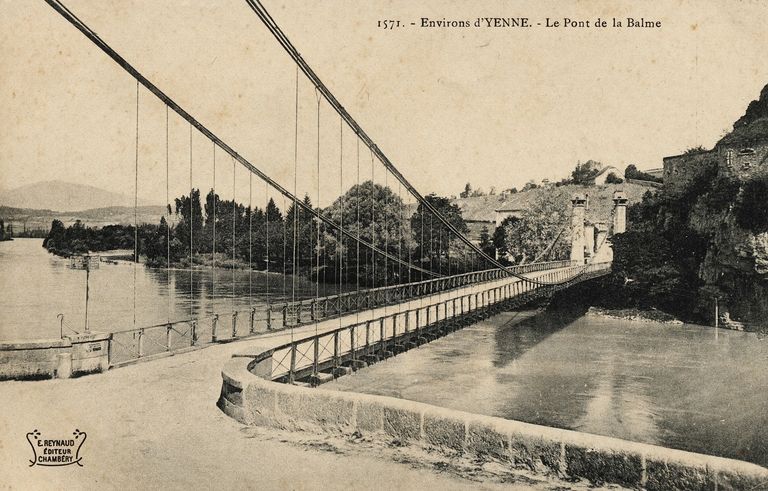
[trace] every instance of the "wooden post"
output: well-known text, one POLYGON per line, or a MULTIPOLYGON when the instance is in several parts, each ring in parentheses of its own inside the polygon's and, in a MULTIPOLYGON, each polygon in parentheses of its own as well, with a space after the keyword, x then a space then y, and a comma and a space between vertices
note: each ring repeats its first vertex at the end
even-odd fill
POLYGON ((351 354, 352 360, 356 360, 356 335, 355 331, 356 325, 353 324, 350 328, 350 344, 351 354))
POLYGON ((339 366, 339 353, 340 349, 339 336, 339 332, 338 330, 334 332, 334 345, 333 364, 334 368, 340 367, 339 366))
POLYGON ((369 353, 370 347, 370 321, 366 321, 366 332, 365 339, 366 353, 369 353))
POLYGON ((296 346, 297 346, 294 342, 291 346, 290 360, 289 375, 289 384, 293 384, 295 380, 296 358, 296 346))
POLYGON ((267 322, 267 330, 271 330, 272 328, 272 318, 271 313, 272 313, 271 309, 271 305, 268 305, 266 310, 267 316, 266 320, 267 322))
POLYGON ((218 314, 214 314, 214 316, 212 320, 212 329, 211 338, 212 342, 216 343, 218 338, 217 334, 218 314))
POLYGON ((313 346, 313 375, 317 375, 318 371, 319 355, 319 336, 315 336, 313 346))
POLYGON ((385 349, 385 318, 382 317, 379 322, 380 338, 380 348, 383 352, 385 349))
POLYGON ((171 350, 171 336, 172 326, 169 322, 166 327, 166 350, 169 351, 171 350))
POLYGON ((191 325, 190 329, 192 332, 192 346, 193 346, 198 343, 197 342, 197 321, 192 321, 192 327, 191 325))
POLYGON ((143 328, 138 331, 138 356, 139 358, 143 357, 144 353, 144 330, 143 328))
POLYGON ((255 332, 255 316, 256 310, 254 306, 253 308, 251 308, 250 316, 249 333, 252 334, 255 332))

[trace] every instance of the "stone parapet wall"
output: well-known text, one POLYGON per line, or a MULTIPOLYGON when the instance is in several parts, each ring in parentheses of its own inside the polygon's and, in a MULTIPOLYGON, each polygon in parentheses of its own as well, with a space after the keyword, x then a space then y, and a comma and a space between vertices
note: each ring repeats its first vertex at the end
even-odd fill
POLYGON ((52 377, 67 378, 72 375, 100 372, 106 371, 109 367, 109 334, 97 333, 86 333, 60 339, 23 341, 8 341, 0 342, 0 380, 17 379, 52 378, 52 377))
POLYGON ((584 478, 596 483, 612 483, 651 490, 686 489, 758 489, 768 483, 768 470, 754 464, 627 441, 463 412, 394 398, 295 386, 268 381, 256 376, 260 363, 248 356, 236 356, 224 366, 222 390, 218 405, 227 414, 244 424, 268 426, 292 430, 340 432, 346 434, 358 432, 378 438, 437 449, 448 454, 462 453, 494 458, 510 466, 527 468, 537 472, 555 474, 563 477, 584 478))

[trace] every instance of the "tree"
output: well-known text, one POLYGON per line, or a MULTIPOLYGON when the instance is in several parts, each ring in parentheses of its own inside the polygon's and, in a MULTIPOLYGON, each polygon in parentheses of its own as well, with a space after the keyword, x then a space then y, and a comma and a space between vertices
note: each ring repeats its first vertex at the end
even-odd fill
POLYGON ((520 264, 538 259, 552 247, 548 258, 552 260, 566 258, 570 249, 569 242, 570 198, 567 192, 558 189, 551 192, 541 193, 536 197, 518 220, 510 220, 505 227, 505 244, 508 251, 509 259, 516 264, 520 264))
POLYGON ((508 258, 509 250, 506 241, 506 230, 514 225, 520 219, 514 216, 509 216, 504 219, 494 231, 491 240, 494 248, 497 254, 498 260, 504 264, 508 264, 509 262, 508 258))
MULTIPOLYGON (((412 235, 417 246, 418 259, 424 267, 433 270, 448 269, 442 265, 451 258, 451 264, 456 263, 459 258, 464 256, 464 245, 457 242, 453 233, 422 204, 418 205, 416 213, 411 217, 410 223, 412 235)), ((468 232, 468 228, 462 216, 461 209, 447 198, 431 194, 425 197, 426 201, 435 209, 456 229, 462 233, 468 232)), ((464 266, 456 264, 457 269, 464 266)))
POLYGON ((496 250, 491 239, 487 226, 484 226, 481 231, 479 238, 479 246, 483 251, 483 252, 491 257, 495 257, 496 253, 496 250))
POLYGON ((539 187, 533 180, 531 180, 526 183, 522 189, 523 192, 535 189, 539 187))
POLYGON ((593 160, 589 160, 583 163, 578 163, 572 172, 570 182, 574 184, 583 185, 593 185, 596 177, 600 172, 603 166, 601 163, 593 160))
POLYGON ((614 172, 610 172, 606 177, 606 178, 605 182, 609 184, 618 184, 623 183, 623 179, 617 176, 614 172))
POLYGON ((663 182, 663 180, 652 175, 638 170, 634 164, 631 164, 626 167, 624 174, 625 179, 632 179, 649 181, 656 182, 663 182))
MULTIPOLYGON (((368 181, 352 187, 341 197, 337 199, 322 213, 337 224, 343 224, 343 228, 354 236, 359 235, 362 240, 391 255, 407 261, 415 247, 407 226, 406 209, 400 197, 387 187, 368 181)), ((344 280, 355 283, 359 278, 360 284, 371 285, 383 284, 385 280, 394 278, 396 282, 409 275, 406 268, 365 246, 359 246, 354 238, 342 235, 337 228, 326 225, 321 225, 321 252, 326 271, 320 272, 328 281, 338 279, 340 269, 344 280)))
POLYGON ((472 188, 470 183, 468 181, 465 186, 464 191, 460 193, 460 197, 462 198, 466 198, 471 196, 472 192, 472 188))
POLYGON ((196 253, 200 251, 202 242, 203 220, 202 208, 200 201, 200 193, 199 189, 192 189, 190 195, 175 199, 175 212, 180 218, 176 230, 176 235, 189 253, 190 243, 192 248, 192 253, 196 253))

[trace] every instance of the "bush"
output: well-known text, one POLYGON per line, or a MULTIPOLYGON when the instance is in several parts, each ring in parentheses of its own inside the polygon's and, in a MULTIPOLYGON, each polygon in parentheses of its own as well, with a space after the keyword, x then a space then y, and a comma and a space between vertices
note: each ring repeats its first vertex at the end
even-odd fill
POLYGON ((606 176, 606 180, 605 182, 609 184, 618 184, 623 183, 623 179, 622 179, 615 174, 615 173, 611 172, 606 176))

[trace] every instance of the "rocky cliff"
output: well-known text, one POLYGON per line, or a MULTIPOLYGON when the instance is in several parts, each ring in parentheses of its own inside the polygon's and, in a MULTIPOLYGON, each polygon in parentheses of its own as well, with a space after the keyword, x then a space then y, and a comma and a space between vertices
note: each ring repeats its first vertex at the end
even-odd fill
MULTIPOLYGON (((768 326, 768 225, 768 196, 765 191, 768 187, 768 162, 756 161, 753 165, 757 166, 747 176, 730 173, 725 161, 720 164, 709 201, 704 197, 691 213, 690 220, 692 227, 710 236, 710 243, 698 274, 709 290, 722 296, 721 320, 737 328, 743 326, 764 331, 768 326), (721 202, 712 206, 713 197, 721 202)), ((733 131, 724 137, 716 146, 733 145, 737 142, 747 145, 768 145, 768 84, 761 92, 759 99, 751 102, 743 116, 736 121, 733 131)))

